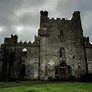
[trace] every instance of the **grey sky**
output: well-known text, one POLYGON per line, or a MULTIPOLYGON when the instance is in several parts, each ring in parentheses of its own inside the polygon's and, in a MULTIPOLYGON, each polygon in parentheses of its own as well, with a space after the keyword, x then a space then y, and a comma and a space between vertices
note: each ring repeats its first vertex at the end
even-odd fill
POLYGON ((91 20, 92 16, 92 0, 0 0, 0 43, 2 43, 4 38, 5 37, 10 36, 12 34, 17 34, 19 38, 19 42, 20 40, 25 41, 33 41, 33 38, 36 33, 37 35, 37 31, 39 27, 39 20, 40 16, 39 14, 40 10, 47 10, 49 13, 49 17, 63 17, 68 18, 70 19, 74 11, 79 10, 81 13, 82 24, 85 36, 89 36, 90 38, 91 43, 92 41, 92 18, 91 20))

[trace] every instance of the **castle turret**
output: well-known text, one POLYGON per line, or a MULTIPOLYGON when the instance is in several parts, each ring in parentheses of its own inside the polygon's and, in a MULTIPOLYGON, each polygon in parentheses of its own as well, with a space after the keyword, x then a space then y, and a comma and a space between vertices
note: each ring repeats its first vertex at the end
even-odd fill
POLYGON ((48 17, 48 12, 46 11, 40 11, 40 28, 42 28, 46 27, 46 25, 48 17))
POLYGON ((73 14, 73 15, 72 19, 76 21, 80 21, 80 11, 75 11, 73 14))
POLYGON ((4 41, 5 44, 10 44, 8 45, 16 44, 18 39, 18 36, 16 35, 11 35, 11 37, 9 38, 5 38, 4 41))
POLYGON ((73 15, 76 16, 80 16, 80 11, 74 11, 73 15))
POLYGON ((82 30, 81 33, 82 31, 82 35, 83 33, 81 22, 80 11, 75 11, 73 14, 73 16, 71 20, 72 20, 73 26, 77 29, 82 30))
POLYGON ((11 40, 13 43, 17 43, 18 37, 15 33, 14 37, 12 34, 11 36, 11 40))

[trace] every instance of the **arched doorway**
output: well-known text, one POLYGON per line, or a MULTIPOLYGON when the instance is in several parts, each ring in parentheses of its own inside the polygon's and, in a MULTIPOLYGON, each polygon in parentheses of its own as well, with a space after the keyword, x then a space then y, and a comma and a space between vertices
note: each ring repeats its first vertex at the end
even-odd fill
POLYGON ((24 64, 22 64, 20 70, 20 79, 23 80, 25 79, 26 73, 26 65, 24 64))
POLYGON ((26 77, 26 68, 27 56, 27 49, 25 48, 22 49, 21 58, 20 71, 20 80, 24 80, 26 77))
POLYGON ((59 51, 59 63, 56 67, 55 65, 55 77, 61 79, 66 79, 67 78, 68 70, 67 71, 68 67, 66 63, 66 56, 65 56, 66 54, 65 50, 62 46, 59 51))
POLYGON ((68 71, 66 70, 68 69, 67 66, 67 64, 63 62, 62 62, 57 66, 55 66, 55 77, 59 79, 66 79, 67 77, 68 72, 67 74, 68 71))

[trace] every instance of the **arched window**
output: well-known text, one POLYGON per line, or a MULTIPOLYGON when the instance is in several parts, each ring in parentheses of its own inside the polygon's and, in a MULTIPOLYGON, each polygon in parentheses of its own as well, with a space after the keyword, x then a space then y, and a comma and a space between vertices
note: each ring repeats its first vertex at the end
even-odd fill
POLYGON ((69 64, 68 66, 68 73, 69 75, 72 74, 72 68, 69 64))
POLYGON ((46 65, 45 67, 45 75, 47 75, 48 74, 47 67, 46 65))
POLYGON ((27 53, 27 49, 25 48, 23 48, 22 51, 22 56, 25 57, 26 57, 27 53))
POLYGON ((60 57, 66 56, 65 55, 65 50, 62 46, 60 49, 60 57))
POLYGON ((24 64, 21 65, 20 75, 20 79, 23 80, 24 80, 24 79, 26 75, 26 65, 24 64))
POLYGON ((60 31, 60 37, 63 37, 63 33, 64 32, 60 31))
POLYGON ((27 49, 25 48, 24 47, 22 51, 24 52, 27 52, 27 49))
POLYGON ((62 29, 59 33, 59 38, 62 43, 63 40, 63 34, 62 29))
POLYGON ((55 66, 55 74, 58 74, 58 68, 59 67, 55 66))

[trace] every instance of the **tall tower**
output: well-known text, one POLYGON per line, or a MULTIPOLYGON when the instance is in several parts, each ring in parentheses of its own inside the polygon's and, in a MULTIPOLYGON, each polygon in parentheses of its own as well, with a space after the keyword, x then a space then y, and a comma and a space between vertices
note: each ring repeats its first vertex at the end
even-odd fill
POLYGON ((83 32, 81 22, 80 13, 81 12, 77 11, 74 12, 72 17, 71 20, 67 20, 64 18, 62 19, 58 18, 56 19, 52 18, 48 18, 48 12, 46 11, 41 11, 40 14, 40 28, 38 32, 40 39, 40 78, 44 79, 48 79, 50 77, 55 78, 57 76, 61 78, 62 79, 67 78, 71 75, 76 77, 76 78, 81 75, 84 75, 86 72, 86 64, 84 44, 83 37, 83 32), (55 70, 55 67, 59 68, 55 70), (70 72, 69 68, 70 66, 71 70, 70 72))
POLYGON ((48 18, 48 12, 46 11, 40 11, 40 28, 45 28, 46 26, 46 25, 48 18))

